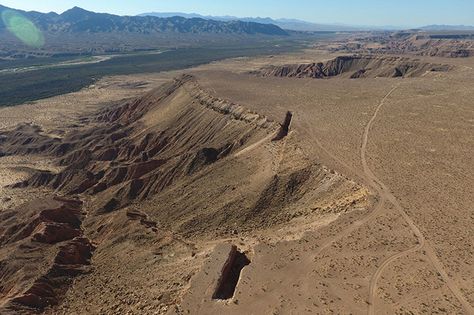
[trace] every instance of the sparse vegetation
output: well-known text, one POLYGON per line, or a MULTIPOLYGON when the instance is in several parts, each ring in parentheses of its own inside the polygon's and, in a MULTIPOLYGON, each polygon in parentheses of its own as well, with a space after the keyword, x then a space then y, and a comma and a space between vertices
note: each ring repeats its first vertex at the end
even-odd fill
MULTIPOLYGON (((274 54, 296 50, 303 47, 303 43, 296 41, 269 41, 246 45, 232 45, 203 48, 184 48, 166 51, 161 54, 142 54, 124 55, 99 63, 38 70, 29 72, 0 75, 0 106, 9 106, 71 92, 76 91, 91 84, 96 80, 106 75, 119 75, 158 72, 186 68, 227 58, 265 54, 274 54)), ((57 59, 52 58, 40 59, 42 63, 52 63, 56 61, 62 62, 68 59, 64 57, 57 59)), ((14 66, 35 65, 39 62, 14 61, 14 66)))

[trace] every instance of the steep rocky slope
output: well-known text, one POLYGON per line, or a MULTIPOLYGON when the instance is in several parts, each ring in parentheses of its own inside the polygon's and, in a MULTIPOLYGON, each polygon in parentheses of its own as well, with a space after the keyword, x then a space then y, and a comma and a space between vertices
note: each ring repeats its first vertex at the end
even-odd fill
POLYGON ((58 166, 58 172, 37 170, 26 180, 13 185, 14 189, 35 188, 47 189, 51 195, 62 195, 71 200, 73 209, 61 216, 75 220, 65 222, 46 218, 43 211, 48 202, 38 201, 33 204, 31 214, 24 212, 25 216, 10 215, 8 220, 2 220, 0 233, 10 249, 1 259, 2 283, 15 283, 19 269, 18 256, 10 257, 8 253, 25 250, 23 242, 31 242, 31 246, 45 250, 41 260, 30 259, 24 268, 39 268, 46 265, 43 260, 53 262, 50 269, 40 269, 41 281, 32 278, 15 290, 8 286, 2 287, 2 297, 7 308, 14 311, 42 310, 46 307, 56 307, 48 311, 70 313, 84 311, 80 296, 87 294, 91 312, 111 312, 139 292, 147 303, 141 311, 165 310, 165 306, 176 304, 187 289, 189 281, 208 251, 210 242, 231 237, 254 235, 278 226, 300 234, 320 220, 334 220, 340 214, 367 206, 369 199, 368 191, 354 182, 314 161, 301 146, 298 134, 291 131, 292 116, 289 112, 281 125, 240 105, 220 98, 201 88, 195 77, 184 75, 140 97, 109 108, 79 121, 84 127, 73 128, 60 137, 44 133, 40 127, 28 124, 0 133, 0 151, 4 155, 26 155, 34 154, 51 158, 58 166), (22 226, 32 226, 20 238, 12 231, 23 230, 22 226), (63 266, 72 264, 75 270, 64 275, 63 266), (73 261, 62 259, 64 250, 72 255, 73 261), (80 274, 68 293, 71 277, 80 274), (91 263, 92 270, 83 269, 91 263))
POLYGON ((81 226, 83 217, 81 201, 74 199, 46 198, 31 202, 17 209, 0 213, 0 240, 0 310, 2 314, 43 310, 46 306, 57 303, 64 294, 64 288, 71 284, 71 278, 88 271, 92 254, 95 248, 89 239, 85 237, 81 226))
POLYGON ((345 76, 354 79, 358 78, 377 77, 416 77, 421 76, 428 72, 434 71, 443 72, 451 70, 453 66, 429 63, 404 57, 392 57, 364 55, 354 55, 350 56, 343 56, 337 57, 324 63, 294 64, 279 66, 272 66, 264 68, 253 73, 264 76, 306 78, 316 78, 320 79, 338 76, 345 76))
POLYGON ((68 135, 63 139, 52 138, 42 135, 37 127, 26 125, 4 135, 5 142, 3 146, 8 154, 48 153, 59 158, 59 164, 66 168, 59 173, 38 172, 32 178, 16 186, 48 186, 68 194, 81 194, 98 195, 97 213, 110 212, 127 204, 136 199, 140 200, 159 192, 181 178, 197 172, 205 166, 216 162, 248 143, 277 128, 276 124, 257 114, 248 112, 240 106, 216 99, 192 86, 191 78, 185 76, 165 85, 145 96, 116 108, 101 113, 93 119, 93 126, 68 135), (190 89, 189 95, 185 95, 185 89, 190 89), (197 116, 201 121, 196 125, 197 116), (162 108, 167 103, 170 108, 162 108), (221 132, 225 128, 226 133, 221 132))

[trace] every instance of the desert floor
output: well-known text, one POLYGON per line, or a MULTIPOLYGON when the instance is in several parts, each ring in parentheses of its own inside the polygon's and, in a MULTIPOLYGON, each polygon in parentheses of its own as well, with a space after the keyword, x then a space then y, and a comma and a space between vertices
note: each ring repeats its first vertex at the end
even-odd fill
MULTIPOLYGON (((234 102, 276 121, 281 121, 287 111, 293 112, 289 144, 296 143, 309 161, 335 171, 337 176, 352 183, 343 185, 347 191, 353 189, 352 198, 366 189, 369 200, 348 212, 318 214, 253 232, 247 231, 228 237, 219 234, 191 235, 162 231, 169 239, 159 264, 154 262, 156 251, 146 241, 106 244, 115 251, 113 256, 101 249, 93 258, 94 271, 77 278, 66 296, 63 304, 47 311, 56 314, 104 313, 126 314, 145 313, 213 314, 474 314, 474 160, 472 156, 474 145, 474 58, 417 58, 456 66, 446 74, 433 72, 417 78, 316 79, 264 78, 248 73, 263 66, 329 60, 335 56, 323 51, 309 50, 288 55, 230 59, 187 70, 160 74, 105 78, 93 86, 78 92, 15 107, 0 109, 0 128, 7 129, 24 122, 42 126, 45 133, 59 137, 79 125, 82 117, 116 101, 137 96, 184 72, 194 75, 201 86, 215 96, 234 102), (227 251, 215 245, 236 244, 252 262, 242 270, 235 294, 228 300, 212 300, 213 276, 222 266, 212 260, 222 261, 227 251), (170 298, 164 291, 175 292, 170 298)), ((0 197, 0 210, 9 209, 44 193, 43 189, 18 190, 3 187, 26 178, 32 168, 54 170, 58 167, 43 157, 8 156, 0 158, 0 197)), ((266 159, 265 152, 279 149, 267 141, 253 145, 239 162, 252 164, 252 159, 266 159)), ((152 216, 160 198, 134 205, 152 216)), ((291 151, 281 160, 291 163, 291 151)))

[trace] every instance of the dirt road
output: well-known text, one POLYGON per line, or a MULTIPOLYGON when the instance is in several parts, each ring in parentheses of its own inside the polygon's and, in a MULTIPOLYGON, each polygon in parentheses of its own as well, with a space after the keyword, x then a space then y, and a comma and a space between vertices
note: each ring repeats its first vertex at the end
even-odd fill
POLYGON ((399 83, 388 92, 381 101, 374 114, 365 129, 362 141, 361 150, 361 160, 363 167, 364 173, 370 186, 377 191, 380 199, 376 209, 372 212, 372 216, 383 206, 383 202, 387 200, 392 203, 418 239, 418 243, 415 247, 411 248, 387 258, 378 268, 372 277, 370 282, 369 297, 369 302, 368 315, 376 314, 375 302, 377 293, 377 282, 381 276, 385 268, 392 262, 410 253, 424 249, 427 256, 450 290, 456 297, 461 304, 464 310, 468 314, 474 314, 474 310, 465 298, 458 286, 449 277, 443 265, 436 255, 434 251, 427 243, 424 236, 410 217, 403 209, 389 189, 374 173, 369 166, 367 160, 367 145, 371 129, 380 111, 388 99, 399 87, 401 83, 399 83))

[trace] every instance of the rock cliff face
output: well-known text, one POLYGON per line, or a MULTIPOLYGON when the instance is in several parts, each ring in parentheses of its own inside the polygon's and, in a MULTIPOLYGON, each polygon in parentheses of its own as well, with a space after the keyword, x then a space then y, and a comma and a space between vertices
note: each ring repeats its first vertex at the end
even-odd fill
POLYGON ((341 56, 323 63, 294 64, 279 66, 270 66, 254 73, 258 75, 267 76, 305 78, 315 78, 320 79, 338 76, 345 76, 354 79, 358 78, 383 77, 418 77, 430 71, 449 71, 452 67, 447 65, 427 63, 412 59, 403 57, 378 57, 367 55, 354 55, 352 56, 341 56))

